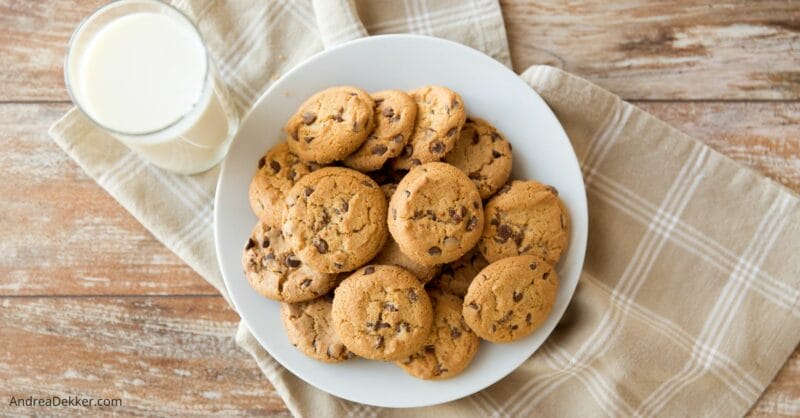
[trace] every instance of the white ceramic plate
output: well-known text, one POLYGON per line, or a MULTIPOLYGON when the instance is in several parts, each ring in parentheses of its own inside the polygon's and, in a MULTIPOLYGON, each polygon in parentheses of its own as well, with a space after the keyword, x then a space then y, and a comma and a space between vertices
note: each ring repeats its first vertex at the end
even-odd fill
POLYGON ((305 381, 333 395, 360 403, 389 407, 416 407, 442 403, 470 395, 494 383, 514 370, 541 346, 562 316, 574 292, 583 263, 587 239, 587 204, 581 172, 572 147, 559 122, 543 100, 513 72, 483 53, 456 43, 436 38, 407 35, 386 35, 356 40, 312 57, 282 77, 260 99, 243 123, 222 166, 216 195, 214 216, 216 247, 223 277, 236 309, 259 342, 278 362, 305 381), (570 246, 559 265, 560 286, 556 303, 549 317, 535 333, 517 342, 501 345, 483 342, 472 364, 459 376, 443 381, 424 381, 411 377, 392 364, 356 359, 333 365, 325 364, 306 357, 288 342, 280 319, 278 303, 259 296, 249 285, 242 271, 241 254, 256 219, 248 205, 248 187, 260 157, 283 138, 281 128, 288 118, 305 99, 318 90, 334 85, 355 85, 372 92, 391 88, 407 90, 430 84, 444 85, 461 94, 469 114, 488 120, 505 134, 514 147, 513 178, 538 180, 556 186, 571 216, 570 246))

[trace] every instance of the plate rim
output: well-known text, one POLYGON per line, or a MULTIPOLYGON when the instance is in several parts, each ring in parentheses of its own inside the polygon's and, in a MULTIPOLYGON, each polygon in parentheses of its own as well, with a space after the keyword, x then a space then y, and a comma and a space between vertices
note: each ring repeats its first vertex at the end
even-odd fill
POLYGON ((583 240, 579 243, 571 242, 568 251, 579 251, 576 267, 578 276, 555 326, 550 331, 541 343, 526 357, 522 359, 507 373, 491 381, 487 381, 483 387, 469 393, 446 396, 436 401, 399 405, 380 405, 338 393, 334 394, 298 374, 295 368, 279 360, 280 355, 277 356, 270 351, 256 334, 251 331, 252 327, 250 321, 242 315, 224 272, 220 233, 220 191, 225 178, 227 164, 233 164, 229 158, 230 153, 226 155, 219 167, 219 174, 216 184, 213 213, 214 246, 217 256, 217 262, 230 303, 260 347, 264 350, 281 366, 285 368, 296 377, 315 388, 335 397, 366 405, 400 409, 440 405, 470 396, 483 390, 503 379, 516 370, 545 344, 557 327, 572 302, 583 269, 588 241, 588 199, 585 182, 577 155, 570 139, 560 121, 544 99, 514 71, 487 54, 469 46, 450 40, 433 36, 400 33, 368 36, 351 40, 321 51, 306 58, 294 66, 268 87, 252 105, 241 121, 229 148, 229 152, 241 135, 242 129, 267 97, 280 87, 282 81, 312 62, 355 44, 381 42, 386 40, 409 39, 426 42, 440 43, 449 47, 456 48, 490 61, 501 71, 511 75, 525 88, 530 89, 535 99, 541 102, 556 122, 558 133, 562 135, 571 152, 571 162, 578 171, 581 190, 580 208, 587 218, 582 232, 583 240))

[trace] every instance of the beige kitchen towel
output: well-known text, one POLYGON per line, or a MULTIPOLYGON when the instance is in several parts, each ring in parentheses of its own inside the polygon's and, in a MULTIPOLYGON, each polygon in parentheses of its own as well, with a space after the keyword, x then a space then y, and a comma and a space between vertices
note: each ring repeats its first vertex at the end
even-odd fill
MULTIPOLYGON (((306 384, 277 364, 241 325, 235 339, 252 355, 295 415, 302 416, 614 416, 740 416, 750 408, 800 340, 800 213, 797 195, 740 166, 599 87, 554 68, 538 66, 521 75, 549 103, 568 133, 582 166, 589 200, 590 226, 587 259, 575 297, 556 331, 541 349, 514 373, 478 394, 440 406, 410 410, 380 409, 337 399, 306 384)), ((244 113, 273 80, 306 57, 327 47, 364 34, 408 32, 444 37, 470 45, 509 65, 508 47, 499 7, 495 0, 365 1, 336 0, 270 1, 232 1, 175 2, 197 22, 240 111, 244 113)), ((218 170, 192 176, 173 175, 148 165, 72 110, 50 129, 54 140, 147 228, 227 297, 216 263, 210 218, 218 170)), ((376 386, 391 390, 391 382, 376 382, 376 386)))

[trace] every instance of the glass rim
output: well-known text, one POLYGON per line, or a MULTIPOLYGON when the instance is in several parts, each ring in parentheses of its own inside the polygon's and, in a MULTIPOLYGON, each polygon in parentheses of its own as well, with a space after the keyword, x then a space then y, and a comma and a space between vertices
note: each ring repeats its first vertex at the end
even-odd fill
POLYGON ((203 101, 204 93, 209 87, 210 81, 210 55, 204 40, 198 28, 188 15, 172 5, 160 0, 114 0, 102 6, 81 20, 71 36, 67 46, 67 51, 64 61, 64 80, 69 97, 81 113, 94 124, 102 129, 114 134, 130 137, 136 137, 143 138, 166 131, 182 122, 198 108, 203 101), (125 3, 136 4, 152 4, 166 7, 177 13, 191 28, 200 41, 206 58, 203 82, 198 99, 182 114, 169 124, 154 130, 143 132, 127 132, 112 128, 98 121, 83 108, 70 80, 70 60, 73 50, 73 45, 86 27, 94 18, 114 7, 124 5, 125 3))

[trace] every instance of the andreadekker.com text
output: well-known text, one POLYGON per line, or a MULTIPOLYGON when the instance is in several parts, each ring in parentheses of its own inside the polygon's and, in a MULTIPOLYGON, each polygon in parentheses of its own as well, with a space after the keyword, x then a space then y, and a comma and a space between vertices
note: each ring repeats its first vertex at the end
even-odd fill
POLYGON ((68 397, 55 396, 40 398, 31 396, 25 397, 18 397, 12 396, 8 404, 11 407, 84 407, 88 408, 95 407, 113 407, 122 405, 122 399, 86 398, 78 396, 66 396, 68 397))

